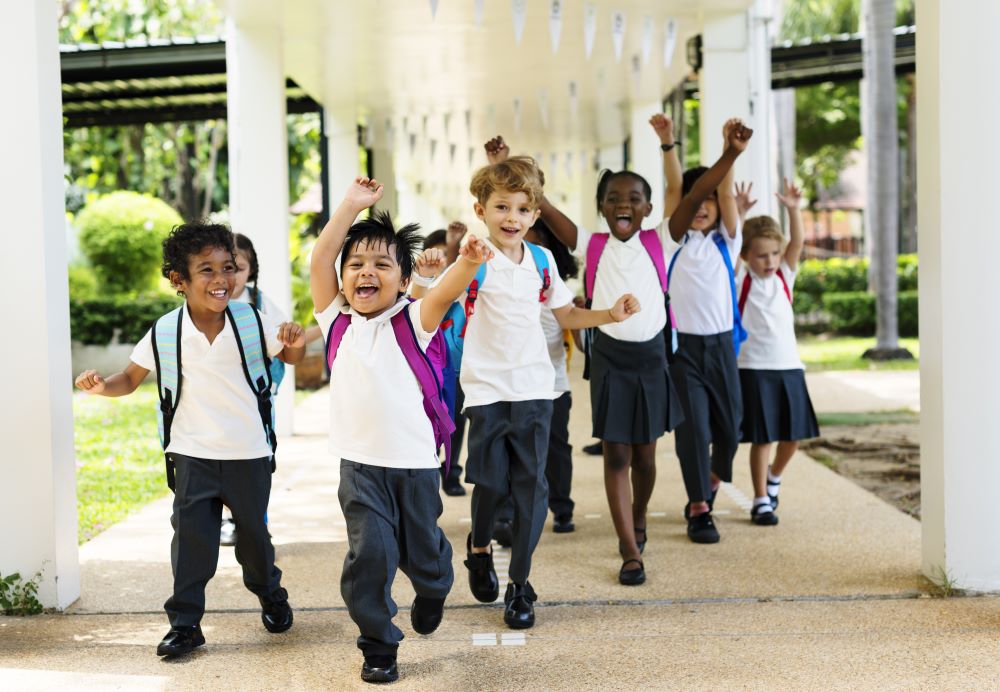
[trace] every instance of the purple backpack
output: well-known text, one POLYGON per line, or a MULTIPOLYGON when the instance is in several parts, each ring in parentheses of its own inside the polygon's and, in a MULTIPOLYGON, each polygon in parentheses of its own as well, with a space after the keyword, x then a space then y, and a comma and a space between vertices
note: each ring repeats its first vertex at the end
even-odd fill
MULTIPOLYGON (((447 344, 440 328, 434 335, 425 353, 419 344, 409 316, 409 309, 405 308, 389 318, 398 345, 420 386, 423 396, 423 408, 432 425, 437 451, 444 445, 446 473, 450 468, 451 448, 451 434, 456 428, 444 399, 442 372, 447 362, 447 344)), ((343 337, 351 321, 351 315, 341 312, 331 325, 327 340, 327 364, 331 370, 343 337)))

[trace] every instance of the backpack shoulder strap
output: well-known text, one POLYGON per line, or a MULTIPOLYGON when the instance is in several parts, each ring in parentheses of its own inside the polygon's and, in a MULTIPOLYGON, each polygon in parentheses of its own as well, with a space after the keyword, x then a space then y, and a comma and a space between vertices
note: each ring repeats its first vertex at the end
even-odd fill
POLYGON ((741 288, 738 303, 738 307, 741 314, 743 314, 745 306, 751 286, 752 281, 749 269, 745 275, 741 288))
POLYGON ((252 305, 231 300, 227 308, 227 314, 236 337, 245 377, 257 400, 259 410, 266 437, 273 451, 276 447, 276 436, 274 430, 274 412, 271 391, 272 382, 270 370, 270 359, 267 354, 266 339, 258 310, 252 305))
POLYGON ((344 335, 352 320, 351 315, 340 312, 331 324, 327 337, 327 353, 326 358, 328 367, 332 368, 333 363, 336 358, 338 351, 344 335))
POLYGON ((654 265, 662 289, 665 293, 668 289, 668 282, 666 269, 664 259, 664 250, 657 230, 640 230, 639 237, 641 242, 654 265))
POLYGON ((539 294, 539 302, 544 302, 546 297, 545 294, 551 287, 552 283, 550 265, 546 254, 541 247, 529 242, 524 241, 525 245, 531 253, 542 283, 542 287, 539 294))
POLYGON ((169 445, 171 424, 180 399, 182 379, 181 372, 181 329, 184 305, 156 319, 152 332, 152 344, 156 366, 158 392, 160 403, 158 419, 161 443, 164 450, 169 445))
POLYGON ((747 339, 748 335, 742 325, 739 302, 736 294, 735 277, 733 266, 725 240, 719 231, 716 231, 712 237, 712 239, 722 256, 729 278, 731 296, 733 311, 733 336, 734 348, 737 355, 739 354, 740 346, 747 339))
POLYGON ((586 250, 585 267, 585 297, 588 302, 592 301, 598 265, 608 242, 610 238, 610 234, 602 233, 596 233, 591 236, 586 250))
POLYGON ((460 337, 464 339, 469 320, 475 311, 475 303, 478 298, 478 293, 485 281, 487 270, 488 262, 484 262, 479 267, 467 290, 464 309, 465 316, 465 320, 460 333, 460 337))
POLYGON ((781 269, 779 268, 776 273, 782 284, 783 289, 785 294, 788 299, 789 303, 792 303, 793 301, 791 293, 790 288, 781 269))

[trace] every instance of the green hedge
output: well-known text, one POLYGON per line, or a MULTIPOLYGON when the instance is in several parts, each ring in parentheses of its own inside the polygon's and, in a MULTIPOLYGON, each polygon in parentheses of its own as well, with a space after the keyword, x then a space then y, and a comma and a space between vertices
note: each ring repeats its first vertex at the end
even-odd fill
POLYGON ((143 336, 157 318, 180 305, 182 298, 161 295, 132 298, 97 298, 86 300, 70 300, 71 338, 86 345, 105 345, 110 344, 117 330, 119 343, 134 344, 143 336))
MULTIPOLYGON (((822 299, 822 307, 830 316, 830 329, 839 334, 844 334, 870 336, 874 334, 876 329, 876 295, 864 291, 825 293, 822 299)), ((898 294, 897 312, 900 336, 918 336, 918 304, 917 291, 903 291, 898 294)))

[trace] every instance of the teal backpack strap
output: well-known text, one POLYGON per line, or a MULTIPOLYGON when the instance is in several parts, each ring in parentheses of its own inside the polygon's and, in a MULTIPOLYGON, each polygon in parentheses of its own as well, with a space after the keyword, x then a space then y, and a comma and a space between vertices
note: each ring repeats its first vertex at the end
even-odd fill
POLYGON ((270 370, 270 360, 266 351, 266 340, 258 311, 252 305, 236 301, 231 301, 227 307, 227 314, 236 335, 244 372, 247 381, 256 398, 266 438, 273 452, 277 445, 275 430, 275 415, 271 390, 272 380, 270 370))
MULTIPOLYGON (((157 319, 152 330, 152 342, 157 378, 158 393, 160 401, 158 412, 158 426, 161 443, 164 450, 169 446, 172 422, 180 399, 182 379, 181 374, 181 329, 184 305, 157 319)), ((173 491, 175 484, 172 461, 167 456, 166 463, 167 486, 173 491)))

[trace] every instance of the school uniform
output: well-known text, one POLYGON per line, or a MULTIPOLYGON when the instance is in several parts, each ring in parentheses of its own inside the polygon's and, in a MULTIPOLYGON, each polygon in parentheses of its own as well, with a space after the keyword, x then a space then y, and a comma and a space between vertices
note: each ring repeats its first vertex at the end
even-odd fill
POLYGON ((768 277, 757 276, 744 265, 737 277, 736 286, 741 295, 747 286, 742 312, 743 323, 749 335, 742 347, 738 360, 744 412, 742 428, 742 441, 761 444, 779 441, 792 441, 813 438, 819 435, 818 424, 805 382, 804 367, 799 357, 794 330, 794 316, 791 300, 796 273, 783 260, 780 265, 781 276, 775 273, 768 277))
POLYGON ((439 492, 439 463, 432 424, 424 412, 421 388, 396 339, 390 318, 407 308, 419 345, 425 352, 435 332, 423 331, 420 319, 420 301, 399 300, 391 309, 369 319, 352 310, 341 293, 316 319, 326 335, 339 314, 351 315, 351 322, 343 336, 330 374, 330 453, 340 460, 339 499, 347 526, 349 547, 341 579, 341 592, 350 615, 359 628, 358 646, 365 655, 394 655, 403 634, 391 621, 398 609, 391 596, 391 584, 397 568, 409 577, 418 596, 444 600, 453 584, 452 548, 436 522, 444 509, 439 492))
MULTIPOLYGON (((668 319, 663 289, 655 267, 637 232, 625 242, 610 234, 595 272, 591 309, 609 310, 624 293, 631 293, 637 297, 643 310, 624 321, 602 325, 594 330, 590 358, 590 384, 593 436, 607 442, 627 444, 649 444, 680 423, 682 418, 681 407, 669 374, 666 354, 665 329, 668 319)), ((592 234, 579 227, 574 254, 585 259, 592 234)))
POLYGON ((470 424, 466 479, 475 485, 472 498, 472 545, 479 547, 490 545, 497 508, 509 494, 514 502, 513 536, 509 574, 511 581, 523 585, 528 579, 532 554, 539 540, 547 513, 548 487, 545 472, 554 402, 561 394, 555 390, 555 375, 541 322, 542 306, 555 310, 570 304, 573 296, 555 270, 556 264, 549 250, 542 248, 550 266, 551 288, 541 296, 543 284, 532 255, 525 246, 520 264, 516 264, 488 241, 494 251, 478 294, 475 310, 467 325, 460 382, 465 395, 465 412, 470 424))
MULTIPOLYGON (((672 257, 673 265, 669 288, 678 335, 678 346, 670 371, 683 410, 684 420, 675 430, 675 448, 679 458, 689 502, 708 501, 711 496, 711 471, 726 483, 732 481, 732 462, 740 440, 742 401, 733 338, 734 312, 731 280, 714 236, 721 237, 733 267, 742 244, 741 228, 731 237, 720 220, 719 228, 707 234, 689 230, 680 244, 667 237, 667 254, 672 257)), ((660 228, 667 229, 666 219, 660 228)))
MULTIPOLYGON (((182 388, 165 453, 174 466, 175 486, 171 521, 174 531, 170 552, 175 590, 164 606, 172 626, 192 626, 200 623, 205 607, 205 586, 216 571, 219 548, 219 529, 223 502, 230 508, 238 528, 235 555, 243 569, 244 585, 264 603, 287 600, 287 593, 280 586, 281 572, 274 563, 275 555, 265 520, 273 470, 273 453, 260 417, 256 398, 245 377, 237 337, 228 318, 212 344, 195 325, 185 305, 182 318, 180 360, 182 388)), ((146 370, 157 370, 150 329, 134 348, 129 360, 146 370)), ((260 314, 268 356, 275 357, 284 347, 277 338, 278 326, 265 315, 260 314)))

